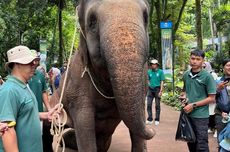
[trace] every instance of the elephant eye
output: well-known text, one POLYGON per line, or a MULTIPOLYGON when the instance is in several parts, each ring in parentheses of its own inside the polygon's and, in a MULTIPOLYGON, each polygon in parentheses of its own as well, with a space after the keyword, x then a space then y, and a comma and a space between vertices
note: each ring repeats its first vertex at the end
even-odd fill
POLYGON ((145 25, 147 26, 148 22, 148 15, 147 10, 144 10, 143 15, 143 20, 145 25))
POLYGON ((90 15, 89 18, 89 22, 88 26, 91 31, 92 32, 96 32, 97 22, 97 18, 95 14, 94 13, 90 15))

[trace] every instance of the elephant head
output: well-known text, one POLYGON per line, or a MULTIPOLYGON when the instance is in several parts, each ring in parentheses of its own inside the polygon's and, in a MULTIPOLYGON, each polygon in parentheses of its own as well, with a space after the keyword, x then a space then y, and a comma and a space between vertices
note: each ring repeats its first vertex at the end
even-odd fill
POLYGON ((97 83, 96 83, 106 95, 115 97, 115 101, 120 117, 133 134, 144 139, 148 139, 152 138, 154 134, 150 130, 146 129, 145 123, 144 100, 145 96, 146 72, 146 64, 148 53, 148 20, 149 8, 147 0, 81 0, 77 9, 82 33, 80 41, 80 50, 87 50, 83 54, 84 65, 87 65, 97 83))

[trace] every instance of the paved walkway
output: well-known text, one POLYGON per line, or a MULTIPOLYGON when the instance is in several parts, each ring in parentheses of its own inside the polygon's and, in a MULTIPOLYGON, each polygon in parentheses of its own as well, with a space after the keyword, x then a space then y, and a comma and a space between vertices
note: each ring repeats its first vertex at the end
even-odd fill
MULTIPOLYGON (((175 141, 175 134, 177 126, 179 116, 179 112, 174 110, 173 108, 168 106, 164 104, 161 104, 161 121, 159 125, 158 126, 152 125, 148 125, 148 127, 152 127, 156 130, 156 134, 155 137, 147 142, 148 152, 166 152, 170 151, 175 152, 188 152, 188 149, 186 143, 181 141, 175 141)), ((120 123, 115 132, 113 136, 112 143, 108 152, 130 152, 131 142, 130 142, 128 130, 124 123, 120 123)), ((214 138, 211 133, 209 136, 209 142, 210 152, 217 152, 217 143, 216 138, 214 138)))

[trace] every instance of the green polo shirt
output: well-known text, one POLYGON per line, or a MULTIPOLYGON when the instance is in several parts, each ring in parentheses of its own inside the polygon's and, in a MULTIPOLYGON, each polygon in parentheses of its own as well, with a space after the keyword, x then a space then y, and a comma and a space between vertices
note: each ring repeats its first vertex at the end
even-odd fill
MULTIPOLYGON (((216 85, 214 80, 211 74, 208 72, 204 70, 201 70, 199 73, 193 76, 191 72, 190 71, 186 71, 184 75, 183 74, 184 87, 189 103, 194 103, 202 100, 208 97, 208 94, 216 94, 216 85)), ((209 110, 208 105, 206 105, 204 106, 197 107, 189 114, 191 117, 198 118, 208 118, 209 116, 209 110)))
POLYGON ((149 87, 153 88, 155 87, 159 87, 161 85, 161 81, 164 81, 165 79, 163 71, 160 69, 155 70, 155 71, 151 69, 149 69, 148 72, 148 79, 150 83, 149 82, 149 87))
MULTIPOLYGON (((43 151, 42 142, 42 136, 38 110, 37 106, 37 102, 35 97, 31 90, 29 89, 27 85, 18 79, 12 76, 8 76, 8 79, 0 89, 0 121, 16 121, 15 131, 16 131, 18 146, 20 152, 41 152, 43 151)), ((1 138, 0 139, 0 152, 4 152, 3 146, 1 138)))
POLYGON ((28 83, 30 88, 33 92, 34 93, 38 103, 38 108, 39 112, 44 112, 43 105, 43 93, 47 91, 48 87, 47 86, 45 77, 40 71, 36 70, 34 75, 33 76, 29 81, 28 83))

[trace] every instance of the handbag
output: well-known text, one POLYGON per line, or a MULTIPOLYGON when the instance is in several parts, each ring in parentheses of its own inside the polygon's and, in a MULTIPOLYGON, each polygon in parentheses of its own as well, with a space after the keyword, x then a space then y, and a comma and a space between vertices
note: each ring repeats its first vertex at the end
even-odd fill
POLYGON ((182 108, 180 115, 178 123, 178 125, 176 133, 175 140, 178 140, 188 142, 194 143, 196 141, 196 137, 190 121, 189 120, 187 113, 186 114, 182 108))

